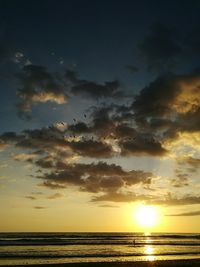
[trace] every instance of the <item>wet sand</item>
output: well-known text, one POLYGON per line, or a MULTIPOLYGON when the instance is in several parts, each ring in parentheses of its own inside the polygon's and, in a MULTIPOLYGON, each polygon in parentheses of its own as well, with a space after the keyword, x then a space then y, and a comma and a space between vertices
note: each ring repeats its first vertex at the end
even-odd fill
POLYGON ((73 263, 53 264, 44 264, 24 265, 0 265, 0 267, 11 266, 20 267, 24 266, 33 267, 57 267, 55 266, 62 267, 200 267, 200 259, 190 259, 186 260, 175 260, 157 261, 153 261, 133 262, 105 262, 97 263, 93 262, 87 263, 73 263))

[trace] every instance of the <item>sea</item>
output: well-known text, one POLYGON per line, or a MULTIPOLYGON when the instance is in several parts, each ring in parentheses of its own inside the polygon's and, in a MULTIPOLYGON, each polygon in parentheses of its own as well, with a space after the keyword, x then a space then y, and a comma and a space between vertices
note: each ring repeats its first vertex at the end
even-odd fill
POLYGON ((186 259, 200 258, 200 234, 160 233, 71 233, 48 233, 0 233, 0 265, 18 265, 41 264, 56 263, 89 262, 110 262, 133 261, 150 261, 163 260, 186 259))

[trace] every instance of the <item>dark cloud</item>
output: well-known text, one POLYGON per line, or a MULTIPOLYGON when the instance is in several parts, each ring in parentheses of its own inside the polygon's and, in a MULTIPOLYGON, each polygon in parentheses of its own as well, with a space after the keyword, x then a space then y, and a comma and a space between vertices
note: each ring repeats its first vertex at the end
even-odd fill
POLYGON ((18 103, 17 104, 18 114, 23 118, 31 118, 32 105, 40 103, 53 102, 57 104, 65 104, 72 95, 80 95, 87 98, 89 97, 93 99, 97 100, 101 98, 118 98, 126 95, 120 89, 120 84, 117 80, 106 82, 100 84, 96 82, 78 79, 77 74, 71 70, 67 70, 66 75, 64 75, 61 73, 53 73, 48 71, 46 67, 37 65, 30 64, 23 67, 22 71, 18 73, 17 72, 16 76, 19 82, 21 88, 17 90, 18 103))
MULTIPOLYGON (((26 129, 20 134, 9 132, 0 135, 0 144, 4 147, 10 144, 27 151, 27 153, 19 153, 12 155, 13 159, 20 161, 28 161, 38 168, 37 178, 42 180, 41 186, 51 189, 59 189, 71 187, 76 187, 80 191, 96 194, 91 201, 96 201, 131 202, 140 200, 155 204, 170 205, 186 205, 199 203, 199 197, 187 196, 179 198, 169 197, 158 198, 150 195, 139 195, 133 192, 127 192, 131 188, 139 185, 150 191, 153 174, 139 170, 128 171, 117 165, 103 162, 85 164, 72 162, 77 157, 82 161, 86 157, 97 159, 112 158, 116 156, 163 156, 170 152, 164 142, 177 137, 176 133, 199 131, 200 99, 200 74, 196 71, 189 74, 181 75, 169 74, 161 76, 140 91, 131 104, 104 104, 90 109, 90 114, 84 122, 76 120, 73 125, 66 122, 57 122, 48 127, 37 129, 26 129)), ((22 79, 26 93, 25 104, 30 90, 37 94, 34 87, 40 80, 42 90, 46 92, 54 92, 54 77, 45 69, 31 67, 27 72, 23 70, 22 79), (27 89, 31 80, 30 89, 27 89)), ((189 185, 187 174, 182 170, 171 182, 172 187, 181 187, 189 185)), ((199 167, 199 159, 190 158, 185 159, 186 164, 192 167, 199 167)), ((73 73, 68 73, 68 78, 72 84, 80 82, 73 73)), ((31 195, 26 197, 33 200, 37 197, 31 195)), ((52 199, 58 197, 58 193, 53 195, 52 199)), ((61 88, 60 93, 66 92, 61 88)), ((33 96, 31 104, 35 101, 33 96)), ((152 194, 157 193, 153 189, 152 194)))
POLYGON ((78 123, 70 125, 69 124, 68 130, 76 134, 77 132, 77 134, 86 133, 90 133, 92 130, 88 127, 86 123, 82 122, 78 122, 78 123))
MULTIPOLYGON (((26 196, 25 198, 32 200, 37 200, 42 197, 44 197, 44 194, 41 192, 32 192, 31 195, 26 196)), ((64 197, 63 196, 63 194, 59 193, 54 193, 56 194, 52 194, 46 197, 46 199, 52 200, 60 198, 64 197)), ((57 187, 56 189, 58 189, 57 187)))
POLYGON ((175 71, 182 69, 183 66, 198 66, 198 61, 200 54, 199 43, 200 45, 199 30, 199 26, 197 25, 188 29, 181 30, 176 27, 172 27, 168 25, 159 23, 154 23, 150 28, 148 32, 141 41, 137 44, 136 55, 140 63, 142 62, 143 67, 150 71, 162 72, 175 71))
POLYGON ((103 194, 101 195, 97 195, 92 198, 92 202, 135 202, 142 201, 150 205, 155 205, 174 206, 195 205, 200 204, 200 196, 196 195, 186 195, 178 197, 177 196, 170 193, 166 196, 158 194, 153 193, 152 195, 148 194, 136 194, 135 192, 115 191, 106 191, 108 192, 103 192, 103 194))
POLYGON ((46 209, 46 207, 42 206, 35 206, 34 209, 39 209, 37 210, 46 209))
POLYGON ((200 211, 196 211, 192 212, 186 212, 175 214, 170 214, 165 216, 179 216, 183 217, 188 216, 199 216, 200 215, 200 211))
POLYGON ((118 97, 123 96, 122 92, 120 90, 120 84, 117 80, 106 82, 102 84, 97 83, 92 81, 83 80, 79 79, 77 73, 71 70, 67 70, 66 75, 67 81, 68 79, 71 83, 71 90, 70 90, 73 95, 85 95, 86 97, 90 97, 93 99, 107 98, 109 97, 114 98, 118 97))
POLYGON ((124 171, 120 166, 113 164, 109 165, 104 162, 100 162, 96 164, 93 163, 89 164, 74 164, 66 165, 64 169, 62 170, 55 169, 53 172, 44 174, 37 177, 48 182, 42 185, 52 188, 52 181, 56 185, 77 186, 81 191, 85 191, 94 193, 105 192, 116 192, 122 189, 138 184, 150 184, 153 174, 149 172, 145 172, 140 170, 124 171))
POLYGON ((108 208, 119 208, 119 206, 111 205, 100 205, 97 207, 108 208))
POLYGON ((199 168, 200 166, 200 159, 198 158, 191 157, 187 157, 184 162, 185 163, 189 164, 190 165, 195 168, 199 168))
POLYGON ((186 172, 189 173, 196 173, 198 170, 200 166, 200 160, 199 158, 189 157, 185 156, 187 157, 178 158, 177 161, 179 168, 180 168, 186 172))
POLYGON ((45 169, 49 169, 54 167, 54 162, 52 157, 48 156, 41 158, 36 161, 35 164, 40 167, 45 169))
POLYGON ((176 98, 179 93, 179 88, 175 88, 175 77, 172 75, 166 75, 158 78, 143 89, 140 91, 139 95, 137 95, 134 102, 133 103, 132 107, 135 113, 135 116, 138 122, 142 122, 147 118, 155 117, 155 118, 169 114, 172 110, 172 106, 171 105, 174 99, 176 99, 176 98))
POLYGON ((92 202, 133 202, 142 201, 149 205, 157 205, 172 206, 176 206, 193 205, 200 204, 200 196, 198 196, 186 195, 179 198, 170 194, 168 196, 164 196, 160 197, 158 195, 138 194, 131 192, 120 192, 113 191, 109 192, 106 192, 102 195, 95 196, 92 198, 92 202))
POLYGON ((173 197, 170 195, 164 199, 160 200, 154 200, 153 199, 152 204, 163 205, 172 206, 187 205, 191 205, 200 204, 200 196, 191 195, 187 195, 182 197, 173 197))
POLYGON ((23 68, 21 72, 16 75, 19 81, 21 88, 17 92, 17 96, 19 100, 17 106, 19 115, 25 115, 26 117, 27 112, 31 112, 32 105, 36 103, 44 103, 49 101, 54 102, 58 104, 63 104, 67 102, 68 98, 66 89, 65 84, 61 77, 53 73, 50 73, 45 67, 36 65, 28 65, 23 68))
POLYGON ((73 152, 77 154, 77 155, 90 157, 95 158, 106 158, 113 157, 114 155, 114 151, 112 150, 112 146, 109 145, 100 141, 86 140, 82 141, 75 141, 67 142, 67 145, 71 148, 73 152))
POLYGON ((66 185, 60 184, 56 182, 49 181, 45 181, 42 183, 37 185, 43 187, 44 187, 55 190, 60 189, 65 189, 66 187, 66 185))
MULTIPOLYGON (((36 157, 36 159, 45 153, 49 154, 51 152, 56 152, 58 156, 66 157, 69 155, 67 151, 63 151, 64 147, 66 150, 70 148, 69 147, 62 132, 60 132, 56 130, 48 128, 43 128, 41 129, 25 130, 24 129, 23 134, 18 134, 10 132, 9 133, 5 133, 0 136, 0 139, 5 143, 9 145, 9 144, 13 144, 18 148, 20 148, 27 149, 28 153, 26 153, 18 154, 18 159, 21 158, 36 157), (30 150, 32 151, 30 154, 30 150)), ((46 162, 48 158, 50 160, 47 156, 46 160, 46 162)))
POLYGON ((64 197, 62 196, 64 195, 60 193, 56 193, 52 195, 50 195, 46 198, 48 199, 53 200, 56 199, 64 197))
POLYGON ((138 46, 138 48, 147 65, 149 69, 156 69, 156 70, 165 68, 166 69, 173 66, 176 62, 176 58, 181 54, 183 49, 181 41, 176 31, 172 28, 170 28, 158 23, 156 23, 151 27, 151 31, 149 33, 138 46))
POLYGON ((114 133, 117 138, 119 139, 128 138, 132 138, 132 139, 136 137, 137 133, 136 129, 125 123, 121 123, 121 124, 116 125, 114 133))
POLYGON ((177 178, 175 178, 171 180, 171 185, 174 187, 178 187, 176 188, 187 186, 189 186, 189 182, 188 175, 187 173, 178 173, 176 177, 177 178))
POLYGON ((1 142, 5 142, 4 144, 11 142, 12 143, 18 142, 24 139, 26 137, 23 135, 18 135, 17 133, 13 132, 6 132, 2 134, 1 133, 0 140, 1 138, 1 142))
POLYGON ((34 196, 25 196, 25 198, 32 200, 36 200, 37 198, 34 196))
MULTIPOLYGON (((40 156, 46 153, 48 155, 41 160, 36 158, 36 163, 42 167, 48 168, 54 165, 55 159, 70 157, 75 155, 91 157, 96 158, 109 158, 115 155, 111 145, 99 140, 94 140, 90 139, 86 140, 78 138, 79 137, 71 139, 65 136, 63 132, 56 131, 50 128, 41 128, 43 129, 28 130, 24 130, 23 135, 18 135, 14 133, 6 133, 0 136, 1 141, 7 144, 11 143, 18 147, 26 149, 31 149, 33 153, 29 153, 21 155, 21 159, 35 158, 32 156, 40 156), (49 158, 48 154, 52 154, 49 158)), ((18 160, 20 157, 18 155, 18 160)))
MULTIPOLYGON (((199 90, 200 76, 197 71, 187 75, 165 75, 157 79, 148 86, 143 89, 136 97, 131 106, 126 105, 117 106, 113 104, 106 106, 93 108, 91 116, 92 120, 86 124, 85 122, 79 122, 68 126, 65 122, 53 124, 51 127, 32 130, 25 130, 22 134, 10 133, 1 134, 1 143, 5 144, 9 143, 13 143, 18 147, 38 151, 38 157, 29 160, 36 164, 39 168, 46 169, 56 168, 61 171, 66 165, 60 158, 69 158, 77 155, 82 157, 101 158, 110 158, 117 155, 125 156, 138 155, 163 156, 168 152, 163 145, 164 141, 179 131, 188 131, 194 129, 198 130, 198 117, 200 99, 199 90), (73 138, 69 138, 72 133, 73 138), (89 136, 85 139, 84 135, 89 136), (150 134, 150 130, 154 131, 150 134)), ((174 181, 174 186, 178 186, 181 179, 174 181)), ((91 183, 93 180, 92 175, 90 175, 91 183)), ((28 154, 22 156, 28 158, 28 154)), ((46 70, 42 70, 42 75, 46 70)))
POLYGON ((114 122, 111 117, 111 115, 113 111, 114 108, 113 105, 109 105, 109 106, 97 108, 95 107, 91 115, 92 117, 92 130, 96 135, 100 137, 105 138, 109 137, 113 131, 113 129, 115 126, 114 122))
POLYGON ((167 152, 167 150, 162 147, 161 143, 157 142, 159 141, 154 140, 154 138, 150 136, 146 136, 139 135, 141 136, 133 137, 132 140, 124 140, 119 143, 119 145, 121 149, 121 155, 125 156, 138 155, 144 155, 161 156, 165 155, 167 152))
POLYGON ((199 130, 199 120, 200 92, 199 88, 200 84, 200 75, 197 71, 192 73, 183 75, 165 75, 158 78, 142 90, 136 97, 131 108, 134 112, 134 116, 137 124, 141 131, 154 131, 154 135, 160 138, 175 137, 177 132, 193 132, 199 130))

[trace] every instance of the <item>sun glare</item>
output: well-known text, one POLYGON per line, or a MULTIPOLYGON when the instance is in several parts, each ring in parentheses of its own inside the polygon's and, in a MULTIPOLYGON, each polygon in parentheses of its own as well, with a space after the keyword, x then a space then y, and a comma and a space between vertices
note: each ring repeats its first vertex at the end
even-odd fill
POLYGON ((134 213, 134 219, 135 221, 140 227, 145 228, 151 228, 157 225, 158 221, 158 213, 156 208, 152 206, 141 205, 137 207, 134 213))

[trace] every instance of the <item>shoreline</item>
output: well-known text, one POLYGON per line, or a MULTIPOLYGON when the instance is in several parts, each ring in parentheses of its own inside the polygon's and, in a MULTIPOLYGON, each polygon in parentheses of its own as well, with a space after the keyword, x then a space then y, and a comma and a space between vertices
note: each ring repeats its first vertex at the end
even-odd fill
POLYGON ((0 267, 9 267, 7 266, 21 267, 25 266, 32 267, 57 267, 55 266, 62 267, 183 267, 199 267, 200 265, 200 259, 191 259, 185 260, 179 259, 181 260, 168 260, 148 261, 142 261, 122 262, 102 262, 74 263, 66 263, 44 264, 40 264, 12 265, 0 265, 0 267))

